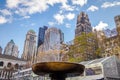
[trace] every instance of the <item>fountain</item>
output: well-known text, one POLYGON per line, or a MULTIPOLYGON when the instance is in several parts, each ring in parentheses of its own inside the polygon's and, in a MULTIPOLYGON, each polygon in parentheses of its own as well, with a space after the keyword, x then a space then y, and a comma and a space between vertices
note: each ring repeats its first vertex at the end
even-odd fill
POLYGON ((72 76, 77 76, 81 75, 84 71, 84 67, 85 68, 83 65, 75 63, 65 62, 40 62, 42 63, 37 63, 32 66, 32 69, 35 74, 40 75, 44 75, 49 74, 49 75, 51 78, 51 80, 65 80, 66 77, 70 76, 74 77, 72 76))

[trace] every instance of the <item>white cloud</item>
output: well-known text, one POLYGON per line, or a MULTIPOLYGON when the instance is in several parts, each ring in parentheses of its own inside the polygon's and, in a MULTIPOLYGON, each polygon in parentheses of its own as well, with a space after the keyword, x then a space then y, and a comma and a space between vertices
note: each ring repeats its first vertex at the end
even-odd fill
POLYGON ((49 7, 47 4, 47 1, 45 0, 7 0, 7 2, 6 6, 11 9, 15 9, 15 13, 20 14, 18 15, 23 15, 24 16, 28 14, 33 14, 39 12, 40 13, 47 10, 49 7), (22 7, 21 8, 21 6, 22 6, 22 7))
POLYGON ((29 19, 31 17, 29 16, 24 16, 23 19, 29 19))
POLYGON ((61 3, 62 4, 67 3, 67 0, 46 0, 48 4, 52 6, 57 3, 61 3))
POLYGON ((60 8, 60 9, 68 11, 74 11, 75 7, 67 4, 65 3, 63 3, 61 7, 60 8))
POLYGON ((83 5, 87 4, 87 0, 72 0, 72 3, 76 5, 85 6, 83 5))
POLYGON ((41 13, 47 10, 50 6, 54 6, 54 5, 59 3, 60 4, 62 5, 60 7, 61 13, 54 15, 55 21, 56 19, 58 24, 62 24, 64 19, 65 19, 65 15, 61 15, 63 14, 63 10, 69 11, 73 11, 74 10, 74 6, 68 5, 67 2, 68 4, 68 0, 6 0, 6 6, 8 9, 13 11, 13 14, 16 14, 22 16, 24 19, 29 18, 30 18, 30 15, 33 14, 37 13, 41 13))
POLYGON ((17 14, 23 16, 27 16, 29 12, 27 8, 19 8, 14 12, 17 14))
POLYGON ((56 24, 53 22, 48 22, 49 27, 50 26, 54 26, 56 24))
POLYGON ((108 24, 103 22, 104 21, 100 21, 99 24, 94 27, 94 29, 96 29, 98 31, 102 30, 108 27, 108 24))
POLYGON ((16 13, 16 14, 24 16, 29 14, 40 13, 45 11, 49 8, 50 4, 52 6, 55 4, 59 3, 63 5, 62 9, 63 8, 66 8, 64 9, 69 8, 68 10, 72 10, 72 8, 68 5, 66 5, 67 1, 68 0, 6 0, 6 4, 7 8, 12 9, 16 10, 15 11, 14 13, 16 13))
POLYGON ((71 24, 68 24, 67 22, 66 27, 67 28, 71 28, 71 24))
POLYGON ((86 10, 88 11, 92 11, 93 12, 99 9, 97 6, 92 5, 86 10))
POLYGON ((120 6, 120 2, 115 1, 113 2, 107 2, 103 3, 101 7, 104 8, 112 7, 116 6, 120 6))
POLYGON ((35 13, 40 12, 40 13, 47 10, 48 9, 48 5, 47 5, 45 0, 32 0, 30 1, 25 3, 24 6, 28 7, 25 9, 27 10, 29 14, 31 14, 35 13))
POLYGON ((1 10, 0 11, 4 16, 11 16, 12 14, 9 10, 5 9, 1 10))
POLYGON ((63 12, 63 10, 60 10, 59 13, 62 14, 63 12))
POLYGON ((65 19, 65 16, 61 14, 56 14, 55 13, 54 18, 57 22, 59 24, 63 24, 63 20, 65 19))
POLYGON ((6 0, 7 5, 5 5, 9 8, 17 8, 19 4, 21 1, 22 0, 6 0))
MULTIPOLYGON (((60 14, 60 13, 58 13, 53 16, 55 20, 57 21, 57 24, 63 24, 64 22, 63 21, 64 21, 64 19, 71 20, 75 18, 75 14, 74 13, 68 13, 68 14, 60 14)), ((50 25, 52 25, 53 24, 52 22, 49 22, 50 25)), ((54 24, 55 24, 55 23, 54 24)))
POLYGON ((75 18, 75 14, 72 13, 68 13, 66 16, 67 19, 70 20, 74 19, 75 18))
POLYGON ((13 19, 12 14, 13 13, 9 10, 7 9, 4 9, 0 10, 0 15, 1 13, 0 18, 0 24, 3 24, 8 22, 11 23, 13 19))
POLYGON ((1 16, 0 17, 0 24, 3 24, 7 22, 8 21, 5 17, 1 16))

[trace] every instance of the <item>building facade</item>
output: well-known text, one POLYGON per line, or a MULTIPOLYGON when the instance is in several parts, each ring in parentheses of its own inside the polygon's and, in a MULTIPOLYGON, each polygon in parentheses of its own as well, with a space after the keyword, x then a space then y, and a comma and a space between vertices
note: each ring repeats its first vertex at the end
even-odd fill
POLYGON ((61 30, 54 27, 52 27, 48 29, 45 31, 45 36, 44 43, 40 46, 39 46, 38 50, 38 54, 40 57, 42 57, 38 59, 42 59, 39 61, 45 61, 46 60, 50 61, 54 61, 58 60, 59 56, 58 56, 60 52, 61 46, 62 42, 63 44, 64 39, 64 35, 61 30), (45 56, 43 57, 40 56, 45 56), (46 58, 47 56, 47 60, 46 58))
POLYGON ((26 35, 26 38, 24 44, 24 50, 22 56, 22 58, 28 61, 34 61, 34 59, 36 55, 36 35, 35 31, 31 30, 29 30, 26 35))
POLYGON ((2 47, 0 45, 0 54, 2 54, 2 47))
POLYGON ((48 27, 46 26, 42 27, 39 28, 38 38, 38 42, 37 47, 39 47, 42 43, 43 45, 44 40, 45 32, 46 31, 48 27))
POLYGON ((115 22, 118 34, 119 36, 120 34, 120 15, 118 15, 114 17, 115 22))
POLYGON ((88 33, 93 31, 92 30, 91 24, 89 20, 88 15, 83 12, 81 12, 77 17, 77 22, 75 32, 75 36, 77 36, 81 35, 82 32, 88 33))
POLYGON ((13 56, 3 54, 1 55, 0 56, 0 80, 13 80, 12 76, 13 78, 13 73, 19 71, 17 70, 23 69, 23 66, 26 65, 27 61, 24 60, 20 58, 17 58, 13 56))
POLYGON ((4 53, 6 55, 10 55, 16 57, 18 57, 18 52, 19 54, 18 48, 15 44, 13 40, 12 40, 9 42, 8 43, 5 48, 4 53))
POLYGON ((104 52, 103 57, 105 57, 115 55, 120 59, 120 41, 119 43, 120 39, 120 15, 116 16, 114 18, 116 26, 116 29, 118 34, 114 36, 107 38, 104 40, 104 52))

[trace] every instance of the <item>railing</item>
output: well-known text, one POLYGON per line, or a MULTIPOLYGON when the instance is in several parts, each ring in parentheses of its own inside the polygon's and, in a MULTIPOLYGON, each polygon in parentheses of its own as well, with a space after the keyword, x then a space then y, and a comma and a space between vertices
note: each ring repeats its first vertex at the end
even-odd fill
POLYGON ((10 71, 6 70, 0 70, 0 80, 3 79, 12 80, 12 75, 13 71, 8 70, 10 71))

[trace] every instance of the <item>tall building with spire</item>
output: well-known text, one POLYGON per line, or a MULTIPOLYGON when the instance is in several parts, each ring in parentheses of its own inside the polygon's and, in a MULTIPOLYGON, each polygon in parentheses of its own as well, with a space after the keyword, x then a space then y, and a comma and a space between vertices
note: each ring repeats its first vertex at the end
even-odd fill
POLYGON ((5 48, 4 53, 6 55, 10 55, 16 57, 18 57, 18 51, 19 53, 18 48, 15 44, 13 40, 12 40, 9 42, 8 43, 5 48))
POLYGON ((22 58, 29 61, 33 61, 36 56, 36 34, 34 30, 29 30, 26 35, 26 38, 24 44, 24 50, 22 56, 22 58))
POLYGON ((48 27, 46 26, 42 27, 39 28, 38 38, 38 42, 37 47, 39 47, 42 43, 43 45, 44 40, 45 32, 46 31, 48 27))
POLYGON ((88 15, 83 12, 81 12, 77 17, 77 22, 75 32, 75 36, 77 36, 81 35, 82 32, 88 33, 93 31, 92 30, 91 24, 89 20, 88 15))
POLYGON ((96 58, 96 56, 95 52, 97 48, 97 45, 95 45, 96 42, 95 35, 93 35, 92 30, 91 23, 90 22, 87 14, 83 12, 81 12, 77 17, 77 21, 76 25, 75 34, 74 44, 76 48, 74 49, 79 49, 77 50, 79 51, 76 50, 76 53, 74 54, 75 58, 77 58, 83 60, 91 60, 95 58, 96 58))

